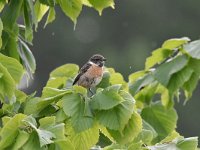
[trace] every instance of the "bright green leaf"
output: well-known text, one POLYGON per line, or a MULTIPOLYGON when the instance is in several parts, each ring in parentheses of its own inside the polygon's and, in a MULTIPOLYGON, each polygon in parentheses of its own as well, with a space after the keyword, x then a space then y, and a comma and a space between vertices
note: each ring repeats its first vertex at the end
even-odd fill
POLYGON ((39 0, 37 0, 34 6, 34 9, 36 17, 37 22, 40 22, 44 15, 45 15, 49 8, 50 7, 39 2, 39 0))
POLYGON ((3 75, 0 79, 0 96, 2 96, 1 98, 3 99, 7 97, 9 99, 11 99, 13 96, 16 88, 15 86, 15 82, 11 75, 10 74, 4 66, 0 63, 0 73, 4 74, 3 75))
POLYGON ((157 49, 152 52, 152 56, 151 56, 146 59, 145 66, 145 70, 147 70, 154 66, 156 64, 160 64, 162 62, 172 54, 172 51, 168 49, 159 48, 157 49))
POLYGON ((0 3, 0 13, 2 11, 6 3, 6 0, 1 0, 0 3))
POLYGON ((20 150, 18 149, 22 148, 22 146, 26 143, 29 138, 30 135, 26 132, 24 131, 19 131, 19 133, 16 139, 16 141, 13 145, 11 149, 12 150, 20 150))
POLYGON ((55 17, 56 13, 54 8, 52 7, 50 7, 47 19, 45 23, 44 27, 46 27, 46 25, 54 21, 55 19, 55 17))
POLYGON ((162 48, 168 49, 172 49, 172 50, 181 46, 184 44, 188 43, 190 40, 188 37, 182 37, 184 38, 180 38, 170 39, 168 40, 163 43, 162 48))
POLYGON ((88 0, 93 7, 99 12, 99 15, 103 14, 102 13, 102 11, 104 8, 111 7, 114 9, 114 0, 88 0))
POLYGON ((97 125, 94 125, 93 127, 79 133, 76 133, 73 129, 70 123, 67 123, 66 126, 66 132, 69 136, 70 141, 71 141, 73 146, 75 147, 75 150, 88 150, 98 142, 99 136, 99 129, 97 125))
POLYGON ((74 78, 77 73, 79 69, 79 67, 77 65, 73 64, 66 64, 64 65, 63 65, 57 68, 50 73, 50 77, 56 77, 54 78, 59 77, 69 77, 74 78))
POLYGON ((5 68, 6 66, 6 68, 12 77, 15 81, 17 83, 19 83, 21 79, 24 72, 22 65, 15 59, 11 57, 10 57, 0 54, 0 62, 5 68))
POLYGON ((176 127, 177 120, 178 118, 176 112, 173 108, 166 109, 165 107, 158 103, 151 106, 147 107, 143 109, 141 115, 143 119, 153 127, 158 134, 158 140, 162 140, 163 139, 171 133, 176 127))
POLYGON ((0 141, 0 145, 1 149, 3 149, 9 146, 14 142, 19 130, 19 128, 22 124, 22 120, 27 116, 23 114, 18 114, 16 115, 7 122, 0 132, 1 139, 0 141))
POLYGON ((66 15, 73 21, 76 26, 77 18, 79 15, 82 9, 82 1, 80 0, 72 0, 74 1, 70 0, 58 0, 58 2, 60 6, 65 14, 66 15))

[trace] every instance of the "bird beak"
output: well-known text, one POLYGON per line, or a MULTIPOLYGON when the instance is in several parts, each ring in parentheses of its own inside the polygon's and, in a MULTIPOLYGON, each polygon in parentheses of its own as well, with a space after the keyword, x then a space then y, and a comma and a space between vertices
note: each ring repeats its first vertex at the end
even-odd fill
POLYGON ((103 61, 106 61, 106 58, 103 58, 103 61))

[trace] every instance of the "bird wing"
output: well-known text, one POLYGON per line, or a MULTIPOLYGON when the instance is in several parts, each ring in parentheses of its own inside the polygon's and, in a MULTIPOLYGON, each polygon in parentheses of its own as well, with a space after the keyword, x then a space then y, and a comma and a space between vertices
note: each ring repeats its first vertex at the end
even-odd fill
POLYGON ((77 83, 77 82, 84 73, 87 72, 88 68, 89 69, 91 65, 90 63, 85 63, 87 64, 83 65, 79 71, 79 73, 76 77, 73 83, 73 85, 77 83))

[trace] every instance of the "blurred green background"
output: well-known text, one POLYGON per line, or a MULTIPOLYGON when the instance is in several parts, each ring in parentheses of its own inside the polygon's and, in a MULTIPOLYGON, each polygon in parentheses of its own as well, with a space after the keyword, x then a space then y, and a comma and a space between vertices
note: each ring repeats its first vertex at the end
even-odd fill
MULTIPOLYGON (((37 65, 37 69, 34 76, 34 80, 26 90, 29 94, 37 90, 39 95, 40 92, 45 85, 51 71, 57 67, 66 63, 75 63, 82 66, 92 54, 99 53, 103 55, 107 58, 106 66, 115 68, 119 72, 123 74, 126 80, 130 73, 143 69, 145 60, 151 53, 155 49, 161 46, 162 42, 170 38, 177 38, 186 36, 194 40, 199 39, 200 35, 200 1, 196 0, 153 0, 149 1, 145 0, 116 0, 115 10, 111 9, 111 8, 104 10, 101 18, 96 11, 90 8, 84 7, 76 25, 76 29, 74 30, 74 24, 64 15, 60 9, 57 9, 56 20, 44 29, 43 28, 44 22, 40 23, 40 27, 35 35, 32 50, 36 58, 37 65)), ((193 136, 200 136, 200 106, 199 95, 200 85, 196 90, 191 100, 183 107, 183 100, 176 104, 177 111, 179 116, 178 125, 178 131, 186 137, 193 136)))

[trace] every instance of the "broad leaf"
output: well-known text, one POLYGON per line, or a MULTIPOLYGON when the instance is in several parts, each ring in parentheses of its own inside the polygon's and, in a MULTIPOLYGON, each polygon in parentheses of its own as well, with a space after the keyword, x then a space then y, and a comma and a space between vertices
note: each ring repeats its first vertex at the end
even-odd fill
POLYGON ((157 81, 161 83, 162 85, 167 86, 168 83, 172 75, 177 72, 184 68, 188 62, 188 57, 184 55, 180 55, 182 56, 177 56, 177 57, 161 65, 154 71, 153 75, 157 81))
POLYGON ((200 40, 196 40, 196 41, 191 42, 185 45, 183 49, 192 57, 198 59, 200 59, 200 40))
POLYGON ((171 55, 173 51, 172 51, 168 49, 158 48, 160 49, 157 49, 152 52, 152 56, 151 56, 146 59, 145 66, 145 70, 147 70, 154 66, 156 64, 160 64, 162 62, 171 55))
POLYGON ((3 100, 5 98, 11 99, 13 96, 16 88, 15 86, 15 82, 11 75, 10 74, 4 66, 0 63, 0 73, 3 75, 1 75, 2 77, 0 79, 0 96, 2 96, 1 99, 3 100))
POLYGON ((19 150, 21 147, 22 149, 22 147, 28 140, 30 135, 26 132, 24 131, 19 131, 19 133, 14 144, 13 145, 11 149, 14 150, 19 150))
POLYGON ((99 129, 97 125, 94 125, 93 127, 79 133, 76 133, 72 127, 69 121, 68 123, 67 121, 66 126, 66 132, 75 149, 76 150, 87 150, 89 149, 97 143, 99 138, 99 129))
POLYGON ((104 8, 111 7, 114 9, 114 0, 99 0, 101 1, 97 0, 88 0, 93 7, 99 12, 99 15, 103 14, 102 13, 102 11, 104 8))
POLYGON ((23 0, 13 1, 14 0, 10 1, 9 5, 7 6, 2 15, 2 21, 4 25, 4 29, 7 31, 8 31, 14 35, 17 35, 15 31, 16 27, 16 22, 18 17, 19 17, 21 9, 23 2, 23 0))
POLYGON ((45 15, 49 8, 50 7, 39 2, 39 0, 37 0, 34 6, 34 9, 37 22, 40 22, 44 15, 45 15))
POLYGON ((72 0, 74 1, 70 0, 58 0, 58 2, 60 6, 65 14, 66 15, 74 22, 75 25, 77 21, 77 18, 79 15, 82 9, 82 1, 80 0, 72 0))
POLYGON ((144 108, 141 113, 142 118, 153 127, 158 134, 158 139, 159 141, 163 139, 171 133, 176 127, 177 120, 178 118, 176 112, 173 108, 167 109, 165 107, 158 103, 154 104, 154 105, 144 108))
POLYGON ((125 126, 128 122, 132 115, 133 111, 134 101, 132 97, 127 93, 123 91, 121 91, 120 94, 124 100, 124 101, 119 104, 116 106, 110 109, 106 110, 99 111, 97 112, 97 116, 99 123, 103 125, 109 129, 116 130, 123 130, 125 126))
POLYGON ((70 77, 74 78, 77 73, 79 69, 79 67, 77 65, 73 64, 67 64, 63 65, 57 68, 50 73, 50 77, 70 77))
MULTIPOLYGON (((65 113, 67 116, 71 116, 71 120, 72 124, 73 127, 76 132, 80 132, 90 128, 93 126, 94 122, 93 118, 90 116, 88 116, 84 113, 87 112, 85 105, 84 99, 78 94, 67 94, 69 95, 65 95, 62 99, 63 99, 63 109, 65 113)), ((89 107, 86 108, 89 109, 89 107)))
POLYGON ((142 120, 140 116, 140 115, 135 112, 133 112, 133 113, 127 124, 125 126, 123 130, 122 131, 112 130, 108 129, 108 130, 111 135, 118 143, 123 144, 128 143, 132 141, 133 141, 134 138, 138 136, 137 135, 141 132, 142 128, 142 120))
POLYGON ((19 131, 19 128, 22 124, 22 120, 27 116, 23 114, 18 114, 16 115, 7 122, 1 130, 0 133, 1 138, 0 143, 1 150, 2 149, 4 149, 12 144, 15 140, 16 136, 17 136, 19 131))
POLYGON ((21 79, 24 72, 22 65, 15 59, 11 57, 10 57, 0 54, 0 62, 5 68, 6 66, 6 68, 12 77, 15 81, 17 83, 19 83, 21 79))
POLYGON ((118 92, 119 92, 119 88, 122 86, 119 85, 115 85, 111 86, 107 88, 102 91, 98 92, 93 96, 91 101, 91 105, 93 109, 104 110, 110 109, 122 102, 124 101, 122 97, 120 96, 118 92), (117 87, 117 91, 116 89, 117 87))
POLYGON ((137 78, 139 79, 134 82, 130 82, 129 85, 129 91, 133 96, 140 90, 142 89, 140 88, 144 88, 147 84, 148 85, 154 81, 155 80, 153 76, 152 77, 152 73, 150 73, 146 75, 141 78, 137 78))
POLYGON ((174 49, 179 47, 189 42, 191 40, 189 38, 185 37, 181 38, 170 39, 168 40, 163 43, 162 48, 169 49, 173 50, 174 49))

